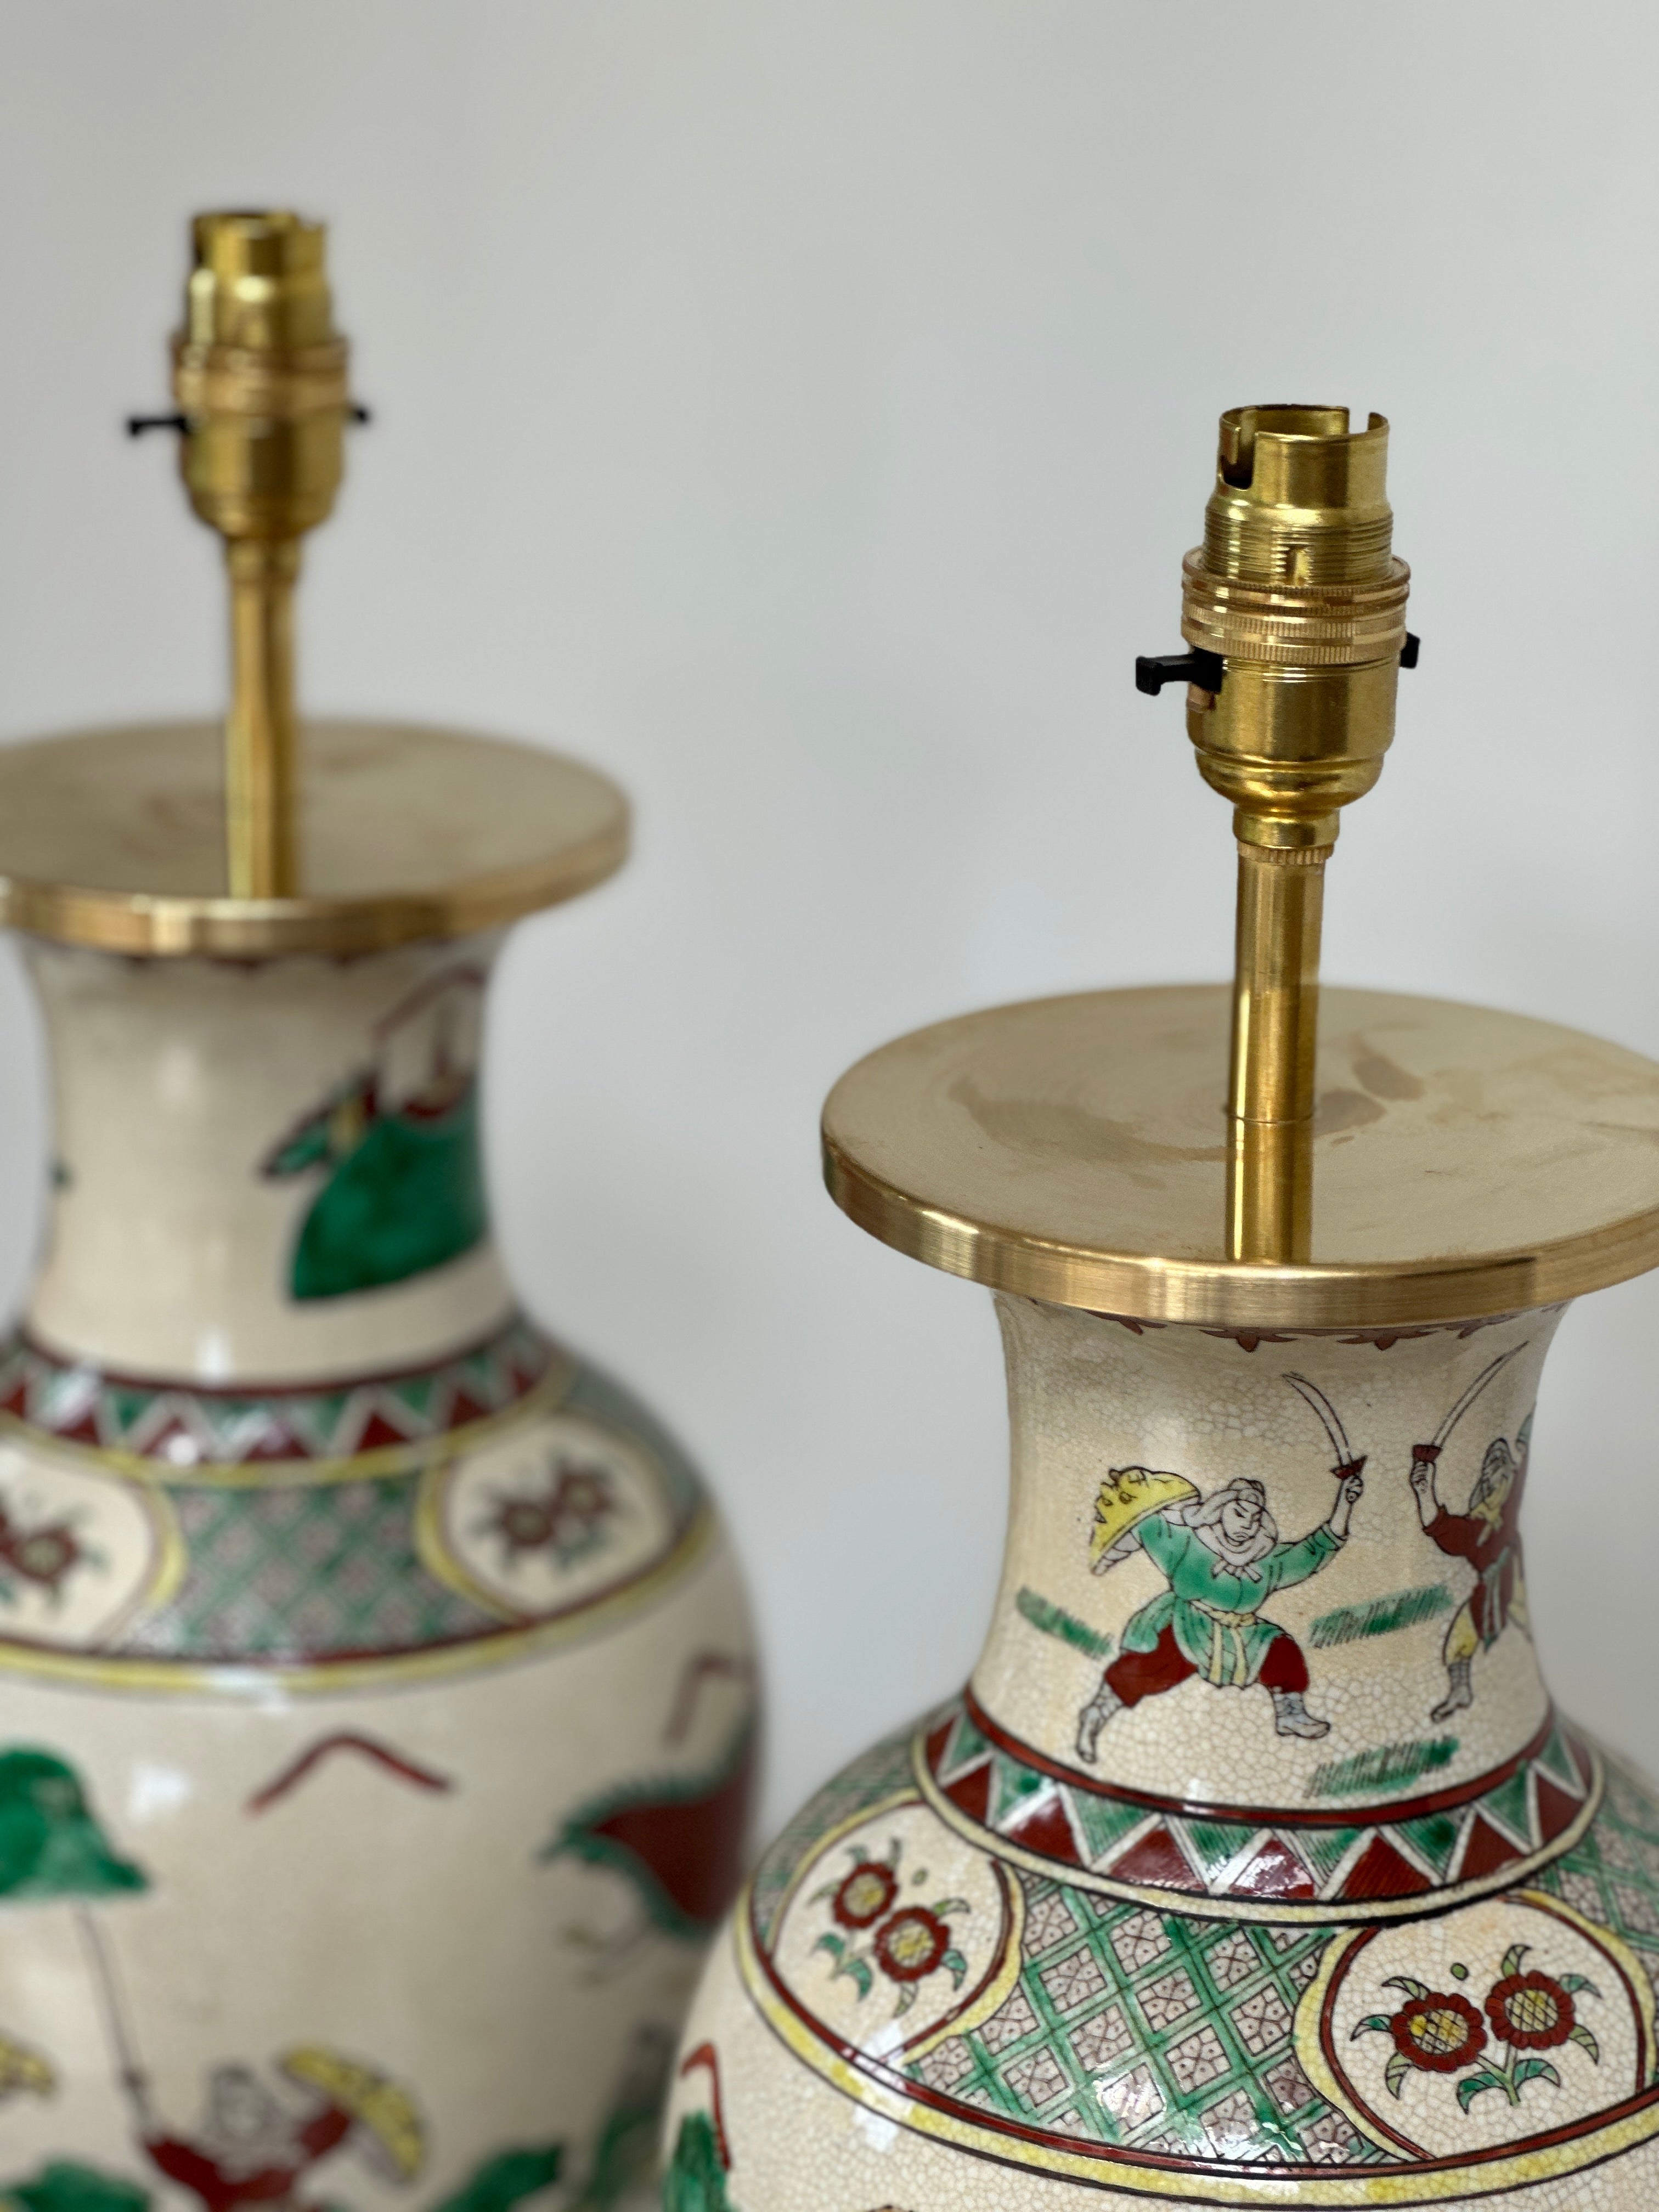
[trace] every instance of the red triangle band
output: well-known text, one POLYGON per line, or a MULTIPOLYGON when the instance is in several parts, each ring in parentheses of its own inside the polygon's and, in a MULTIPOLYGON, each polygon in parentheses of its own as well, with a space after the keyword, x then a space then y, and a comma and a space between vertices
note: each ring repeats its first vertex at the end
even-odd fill
POLYGON ((1306 1866, 1282 1841, 1274 1836, 1228 1883, 1228 1891, 1253 1897, 1311 1900, 1316 1896, 1316 1887, 1306 1866))
POLYGON ((1011 1840, 1044 1856, 1070 1865, 1080 1865, 1081 1860, 1073 1827, 1061 1799, 1057 1794, 1016 1823, 1006 1826, 1000 1832, 1011 1840))
POLYGON ((1523 1854, 1512 1841, 1499 1833, 1481 1814, 1475 1814, 1465 1847, 1458 1879, 1468 1881, 1496 1871, 1520 1858, 1523 1854))
POLYGON ((1535 1783, 1540 1825, 1543 1841, 1549 1842, 1565 1832, 1583 1809, 1583 1802, 1570 1796, 1540 1770, 1535 1770, 1535 1783))
POLYGON ((1380 1899, 1413 1895, 1430 1889, 1430 1879, 1413 1865, 1380 1833, 1366 1848, 1346 1880, 1340 1893, 1341 1900, 1380 1899))
POLYGON ((993 1766, 988 1756, 983 1762, 946 1787, 945 1793, 951 1802, 971 1819, 982 1825, 986 1821, 993 1766))
POLYGON ((1168 1829, 1161 1825, 1148 1833, 1103 1871, 1119 1881, 1200 1893, 1204 1888, 1168 1829))

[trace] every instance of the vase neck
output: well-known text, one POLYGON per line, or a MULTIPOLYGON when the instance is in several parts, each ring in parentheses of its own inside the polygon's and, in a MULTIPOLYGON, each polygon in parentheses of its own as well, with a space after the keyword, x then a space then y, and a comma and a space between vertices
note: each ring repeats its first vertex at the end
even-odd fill
POLYGON ((56 1100, 54 1164, 47 1253, 27 1306, 26 1328, 48 1349, 117 1375, 186 1379, 210 1385, 339 1380, 439 1359, 500 1327, 512 1302, 489 1234, 479 1149, 477 1073, 480 1018, 494 942, 410 949, 348 961, 290 958, 259 963, 129 959, 33 944, 27 957, 46 1012, 56 1100))
POLYGON ((985 1729, 1056 1772, 1191 1813, 1259 1808, 1267 1818, 1364 1820, 1367 1808, 1448 1797, 1514 1763, 1548 1723, 1549 1705, 1530 1640, 1518 1522, 1540 1369, 1559 1312, 1528 1313, 1484 1327, 1271 1337, 1127 1322, 1004 1297, 998 1299, 1008 1364, 1012 1449, 1012 1522, 995 1615, 972 1686, 985 1729))

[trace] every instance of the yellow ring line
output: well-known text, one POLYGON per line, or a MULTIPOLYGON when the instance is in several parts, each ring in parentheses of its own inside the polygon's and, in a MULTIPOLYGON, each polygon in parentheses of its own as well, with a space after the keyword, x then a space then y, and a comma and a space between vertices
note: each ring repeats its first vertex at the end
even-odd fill
MULTIPOLYGON (((919 1731, 912 1744, 912 1765, 925 1798, 944 1822, 981 1850, 1057 1882, 1183 1917, 1280 1925, 1340 1926, 1425 1917, 1511 1887, 1570 1850, 1582 1838, 1600 1808, 1606 1782, 1600 1753, 1588 1745, 1594 1768, 1583 1806, 1566 1829, 1547 1844, 1468 1883, 1459 1883, 1399 1899, 1316 1903, 1280 1900, 1262 1901, 1127 1882, 1040 1855, 973 1821, 946 1797, 927 1767, 922 1733, 919 1731)), ((1352 1823, 1358 1828, 1388 1826, 1388 1820, 1362 1819, 1352 1823)))
POLYGON ((1092 2156, 1069 2150, 1051 2137, 1039 2146, 914 2100, 836 2052, 773 1991, 752 1941, 746 1887, 736 1910, 733 1934, 739 1976, 752 2002, 786 2048, 849 2100, 896 2124, 963 2151, 1046 2178, 1077 2181, 1100 2190, 1238 2209, 1273 2206, 1341 2208, 1418 2205, 1499 2194, 1583 2170, 1640 2146, 1659 2134, 1659 2087, 1643 2108, 1577 2138, 1541 2151, 1522 2149, 1474 2165, 1455 2161, 1439 2172, 1403 2164, 1391 2169, 1364 2168, 1340 2180, 1324 2169, 1218 2174, 1196 2165, 1154 2168, 1104 2145, 1092 2156))
POLYGON ((704 1498, 676 1540, 653 1562, 623 1583, 550 1620, 483 1633, 461 1643, 405 1652, 295 1664, 229 1661, 212 1663, 61 1650, 0 1640, 0 1678, 21 1676, 75 1686, 148 1694, 160 1692, 258 1703, 270 1695, 351 1693, 382 1686, 401 1687, 514 1664, 596 1636, 623 1618, 643 1609, 691 1570, 709 1549, 717 1525, 712 1504, 704 1498))

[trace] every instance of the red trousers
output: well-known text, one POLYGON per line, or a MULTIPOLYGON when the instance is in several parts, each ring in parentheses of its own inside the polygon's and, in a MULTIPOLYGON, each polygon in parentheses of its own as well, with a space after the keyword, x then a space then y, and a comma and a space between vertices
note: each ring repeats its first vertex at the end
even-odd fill
MULTIPOLYGON (((1200 1671, 1180 1650, 1172 1626, 1165 1626, 1151 1652, 1124 1651, 1105 1669, 1103 1680, 1126 1707, 1132 1707, 1146 1697, 1170 1690, 1200 1671)), ((1271 1644, 1258 1679, 1267 1690, 1299 1694, 1306 1692, 1310 1676, 1301 1649, 1291 1637, 1281 1630, 1271 1644)))

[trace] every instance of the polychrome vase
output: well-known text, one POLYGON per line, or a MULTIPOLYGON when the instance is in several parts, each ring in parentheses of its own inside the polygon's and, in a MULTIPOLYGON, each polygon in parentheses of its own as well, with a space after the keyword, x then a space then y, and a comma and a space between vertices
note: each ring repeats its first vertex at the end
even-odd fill
MULTIPOLYGON (((712 1959, 686 2033, 669 2135, 668 2212, 931 2212, 1180 2204, 1358 2206, 1500 2201, 1540 2212, 1643 2212, 1659 2199, 1654 1984, 1659 1978, 1659 1799, 1553 1710, 1532 1645, 1519 1521, 1540 1371, 1560 1306, 1413 1326, 1334 1328, 1146 1321, 1000 1292, 1012 1443, 1012 1502, 1000 1588, 983 1651, 964 1692, 857 1760, 799 1813, 765 1854, 712 1959)), ((970 1019, 900 1042, 846 1078, 825 1117, 843 1202, 871 1226, 870 1197, 922 1183, 937 1217, 952 1169, 998 1152, 1021 1090, 1052 1072, 1041 1036, 988 1077, 970 1019), (872 1140, 901 1089, 934 1146, 872 1140)), ((1472 1114, 1469 1085, 1425 1002, 1328 994, 1329 1079, 1376 1109, 1335 1159, 1472 1114)), ((1481 1114, 1515 1121, 1550 1069, 1615 1130, 1627 1192, 1651 1185, 1659 1068, 1568 1031, 1489 1016, 1504 1031, 1478 1064, 1481 1114)), ((1224 1053, 1225 994, 1164 991, 1049 1004, 1095 1010, 1071 1105, 1138 1140, 1122 1097, 1091 1096, 1086 1067, 1131 1029, 1182 1034, 1195 1075, 1224 1053)), ((1545 1100, 1534 1141, 1563 1156, 1566 1127, 1545 1100)))
POLYGON ((1234 986, 1097 992, 964 1015, 880 1048, 842 1079, 823 1116, 827 1181, 852 1218, 890 1245, 996 1291, 1008 1364, 1014 1490, 1001 1589, 969 1686, 832 1781, 769 1848, 712 1957, 688 2030, 670 2122, 666 2212, 1084 2212, 1087 2205, 1368 2206, 1502 2202, 1528 2212, 1646 2212, 1659 2201, 1659 1798, 1555 1713, 1534 1657, 1520 1525, 1543 1357, 1565 1301, 1659 1264, 1659 1066, 1600 1041, 1514 1014, 1319 985, 1322 890, 1342 808, 1372 787, 1392 736, 1398 671, 1418 661, 1385 489, 1387 422, 1300 405, 1224 415, 1203 543, 1185 557, 1181 653, 1137 663, 1142 692, 1180 681, 1202 776, 1232 802, 1239 873, 1234 986))
POLYGON ((217 730, 112 732, 12 750, 0 775, 6 892, 46 1018, 57 1109, 47 1254, 0 1370, 0 2187, 38 2212, 222 2212, 257 2204, 497 2212, 519 2201, 609 2207, 649 2172, 662 2081, 696 1962, 738 1877, 755 1734, 752 1654, 744 1595, 711 1502, 683 1450, 635 1398, 520 1310, 493 1246, 477 1120, 481 1023, 501 920, 596 879, 621 857, 623 804, 605 779, 542 753, 441 733, 336 724, 307 732, 308 804, 337 823, 341 869, 393 847, 421 895, 410 940, 375 951, 306 951, 305 935, 401 927, 383 891, 240 915, 190 890, 214 858, 217 730), (201 945, 239 928, 256 946, 216 957, 201 945), (124 930, 149 932, 147 951, 98 949, 124 930))

